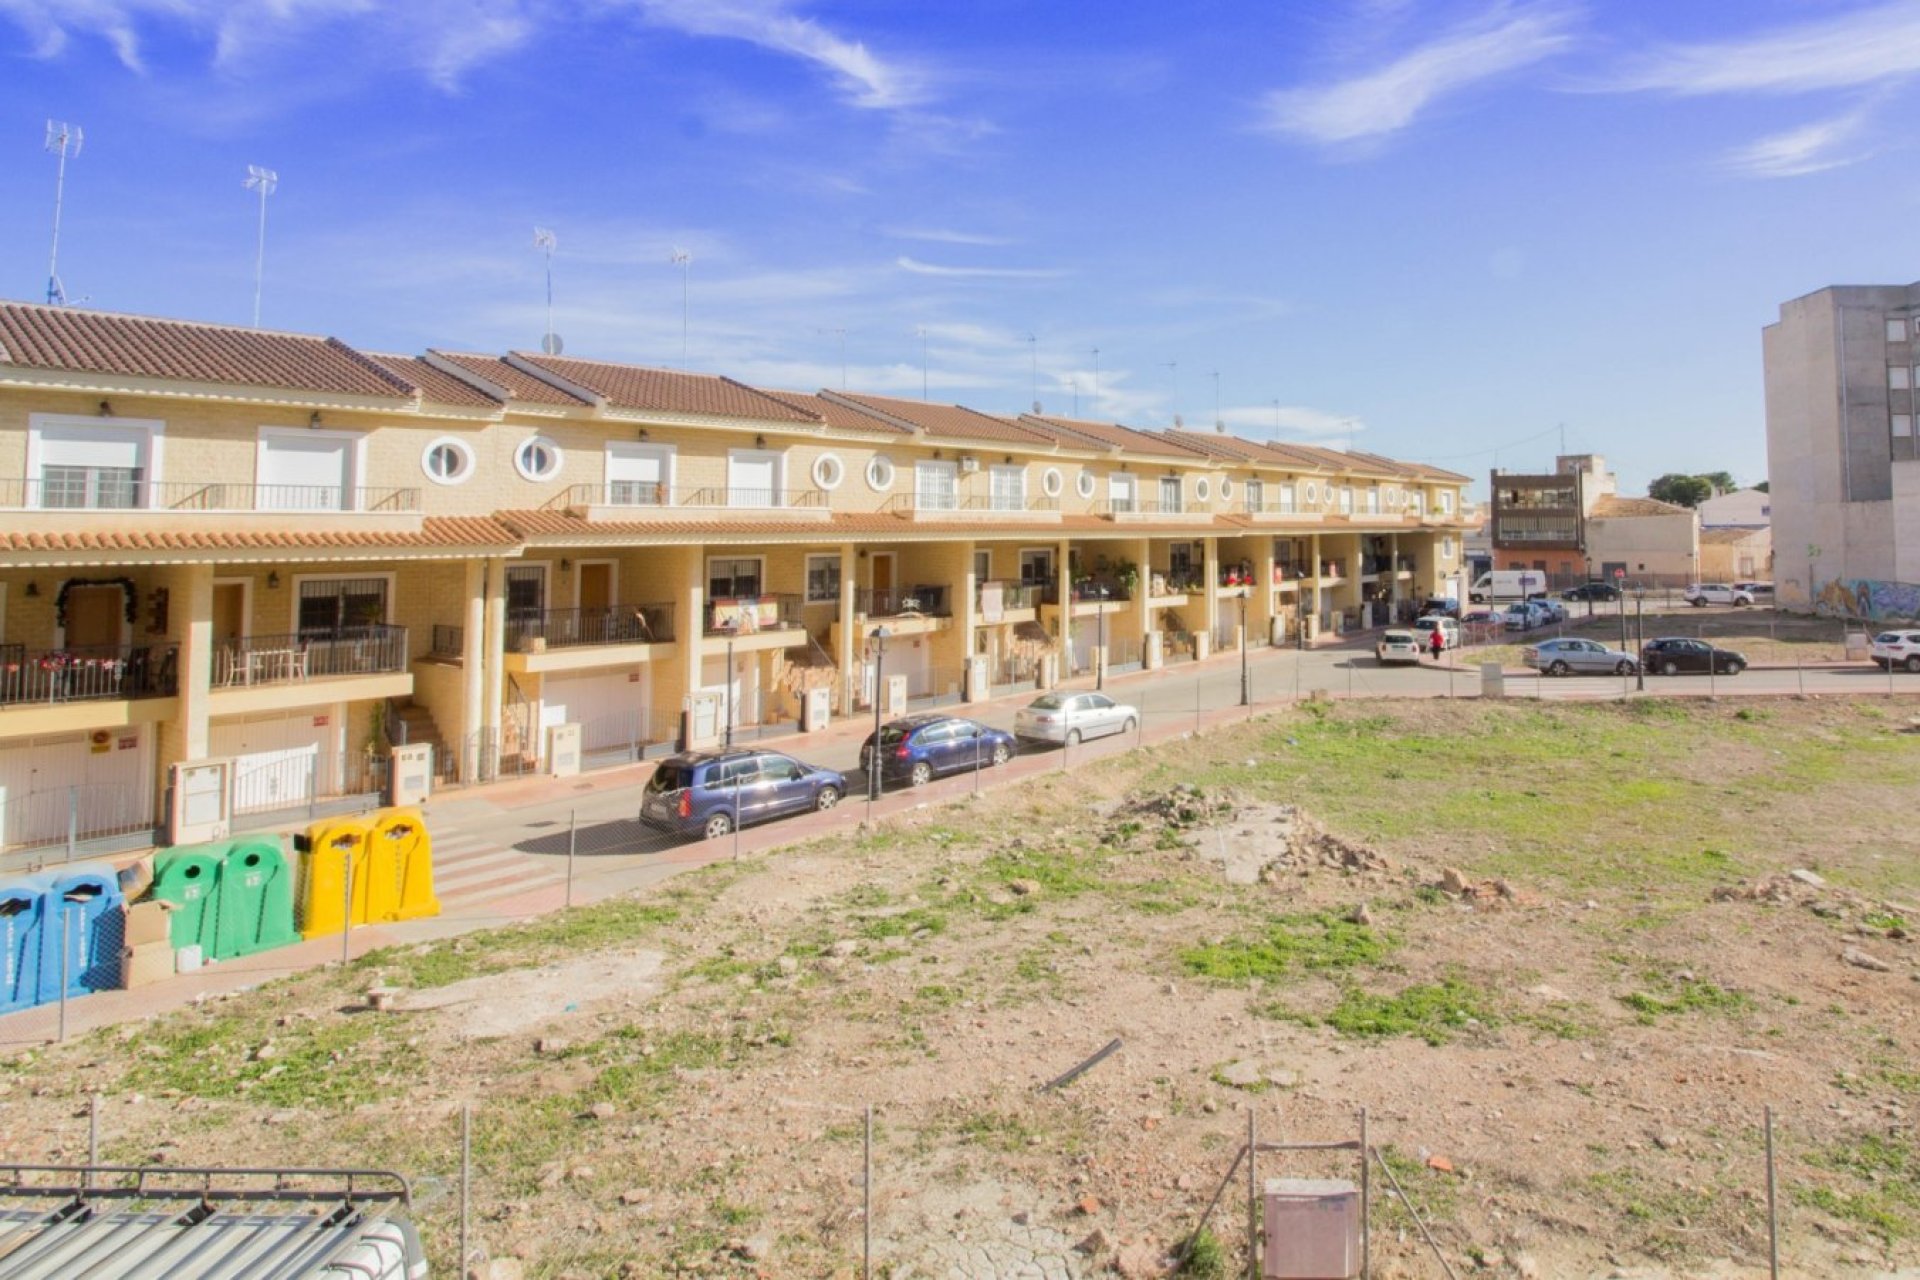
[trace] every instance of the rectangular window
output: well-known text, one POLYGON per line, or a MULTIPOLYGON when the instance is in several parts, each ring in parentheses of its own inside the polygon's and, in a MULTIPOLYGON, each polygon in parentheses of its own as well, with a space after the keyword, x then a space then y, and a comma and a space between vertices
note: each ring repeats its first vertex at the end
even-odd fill
POLYGON ((386 623, 388 607, 388 580, 384 578, 351 579, 311 578, 299 582, 297 605, 297 630, 304 637, 327 637, 386 623))
POLYGON ((1023 549, 1020 553, 1020 576, 1023 584, 1034 584, 1045 585, 1053 583, 1053 550, 1044 549, 1023 549))
POLYGON ((1452 491, 1443 490, 1438 493, 1438 508, 1440 513, 1444 515, 1452 515, 1454 507, 1454 495, 1452 491))
POLYGON ((1289 482, 1278 487, 1279 511, 1284 514, 1293 514, 1296 509, 1296 486, 1289 482))
POLYGON ((1341 486, 1338 497, 1338 509, 1343 514, 1350 514, 1353 510, 1354 492, 1352 486, 1341 486))
POLYGON ((1112 512, 1131 513, 1137 511, 1135 477, 1125 474, 1114 474, 1109 477, 1109 501, 1112 512))
POLYGON ((1195 565, 1195 545, 1186 541, 1169 544, 1168 553, 1168 577, 1172 582, 1183 583, 1197 576, 1195 565))
POLYGON ((1255 479, 1247 479, 1244 486, 1244 510, 1257 513, 1263 510, 1265 501, 1263 480, 1255 479))
POLYGON ((973 555, 973 570, 976 584, 990 580, 992 576, 992 552, 985 550, 974 550, 973 555))
POLYGON ((610 442, 606 447, 605 460, 607 487, 606 503, 617 506, 655 506, 670 505, 674 452, 671 447, 610 442))
POLYGON ((1424 515, 1424 494, 1418 491, 1410 493, 1410 508, 1413 514, 1417 517, 1424 515))
POLYGON ((1910 414, 1892 414, 1892 435, 1897 438, 1910 437, 1913 433, 1913 420, 1910 414))
POLYGON ((506 570, 506 606, 509 617, 525 617, 541 613, 544 609, 546 576, 544 565, 515 565, 506 570))
POLYGON ((957 481, 955 464, 946 462, 923 462, 915 463, 915 484, 916 508, 920 510, 954 510, 957 506, 957 481))
POLYGON ((1182 499, 1182 481, 1177 475, 1160 478, 1159 485, 1159 509, 1163 512, 1180 512, 1184 509, 1182 499))
POLYGON ((1907 390, 1910 386, 1910 372, 1908 367, 1904 365, 1897 365, 1888 367, 1888 385, 1890 390, 1907 390))
POLYGON ((1366 497, 1366 513, 1371 514, 1378 514, 1380 510, 1380 489, 1375 486, 1369 488, 1366 497))
POLYGON ((1907 325, 1905 319, 1889 318, 1885 323, 1886 342, 1903 342, 1907 340, 1907 325))
POLYGON ((30 478, 38 483, 38 497, 28 494, 26 505, 66 509, 126 509, 146 506, 145 481, 152 477, 157 424, 134 426, 102 424, 98 419, 72 422, 34 418, 29 446, 30 478))
POLYGON ((782 495, 784 457, 778 452, 733 450, 729 456, 727 507, 768 508, 783 506, 782 495))
POLYGON ((1021 511, 1025 509, 1026 468, 1022 467, 995 466, 991 469, 990 478, 991 506, 994 511, 1021 511))
POLYGON ((757 598, 761 593, 763 559, 759 557, 744 558, 710 559, 708 563, 709 588, 708 593, 710 599, 757 598))
POLYGON ((841 593, 841 567, 839 554, 811 554, 806 557, 806 602, 811 603, 838 603, 841 593))
POLYGON ((255 475, 259 486, 256 508, 264 510, 344 511, 357 509, 356 496, 363 438, 357 433, 292 429, 262 428, 259 440, 255 475))
POLYGON ((1454 539, 1450 536, 1446 536, 1441 540, 1440 549, 1440 555, 1442 559, 1451 559, 1454 554, 1454 539))

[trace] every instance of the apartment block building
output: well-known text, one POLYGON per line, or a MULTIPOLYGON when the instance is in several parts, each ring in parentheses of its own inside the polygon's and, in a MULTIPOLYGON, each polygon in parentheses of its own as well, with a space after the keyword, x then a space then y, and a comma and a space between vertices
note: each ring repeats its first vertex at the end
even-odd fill
POLYGON ((1920 377, 1920 283, 1904 285, 1828 287, 1781 305, 1779 321, 1763 329, 1770 500, 1777 597, 1782 605, 1877 621, 1920 617, 1920 451, 1915 447, 1916 379, 1920 377))
POLYGON ((392 743, 431 743, 442 781, 473 782, 546 766, 550 729, 577 725, 587 763, 625 761, 773 726, 797 727, 810 700, 835 717, 872 711, 880 661, 918 703, 975 700, 1092 670, 1175 664, 1248 640, 1287 643, 1379 620, 1457 579, 1462 475, 1371 455, 850 393, 756 388, 725 377, 528 353, 368 353, 331 338, 0 302, 0 847, 153 829, 183 763, 227 760, 236 822, 378 787, 392 743))
POLYGON ((1698 517, 1692 510, 1650 498, 1624 497, 1617 492, 1616 478, 1599 454, 1558 456, 1551 474, 1492 473, 1489 524, 1495 568, 1539 570, 1556 590, 1595 577, 1613 580, 1617 575, 1641 584, 1683 584, 1694 579, 1699 569, 1698 517))

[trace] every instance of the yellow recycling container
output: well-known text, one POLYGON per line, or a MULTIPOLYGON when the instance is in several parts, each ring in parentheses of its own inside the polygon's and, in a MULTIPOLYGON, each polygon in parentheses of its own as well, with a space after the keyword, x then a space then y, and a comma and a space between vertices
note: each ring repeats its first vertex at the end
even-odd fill
POLYGON ((370 888, 387 882, 397 887, 391 915, 376 916, 373 912, 374 898, 369 898, 369 919, 405 920, 437 916, 441 909, 434 891, 431 840, 422 812, 415 807, 392 807, 376 812, 369 837, 370 888))
POLYGON ((299 909, 301 937, 308 939, 342 931, 348 926, 367 922, 368 838, 372 824, 366 816, 331 818, 311 824, 306 831, 299 909), (348 873, 353 877, 351 910, 346 902, 348 873))

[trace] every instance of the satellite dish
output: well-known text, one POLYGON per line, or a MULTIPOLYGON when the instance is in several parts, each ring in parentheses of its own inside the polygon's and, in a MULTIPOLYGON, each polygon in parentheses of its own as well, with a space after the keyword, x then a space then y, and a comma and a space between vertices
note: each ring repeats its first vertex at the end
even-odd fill
POLYGON ((564 344, 562 338, 557 333, 549 332, 542 337, 541 344, 541 349, 546 355, 557 356, 564 352, 564 344))

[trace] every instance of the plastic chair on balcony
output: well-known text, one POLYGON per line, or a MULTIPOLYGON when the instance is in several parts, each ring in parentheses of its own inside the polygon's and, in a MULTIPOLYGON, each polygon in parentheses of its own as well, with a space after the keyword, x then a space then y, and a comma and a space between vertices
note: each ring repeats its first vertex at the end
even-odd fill
POLYGON ((641 643, 652 644, 656 642, 650 623, 643 608, 635 607, 632 612, 634 634, 641 643))

